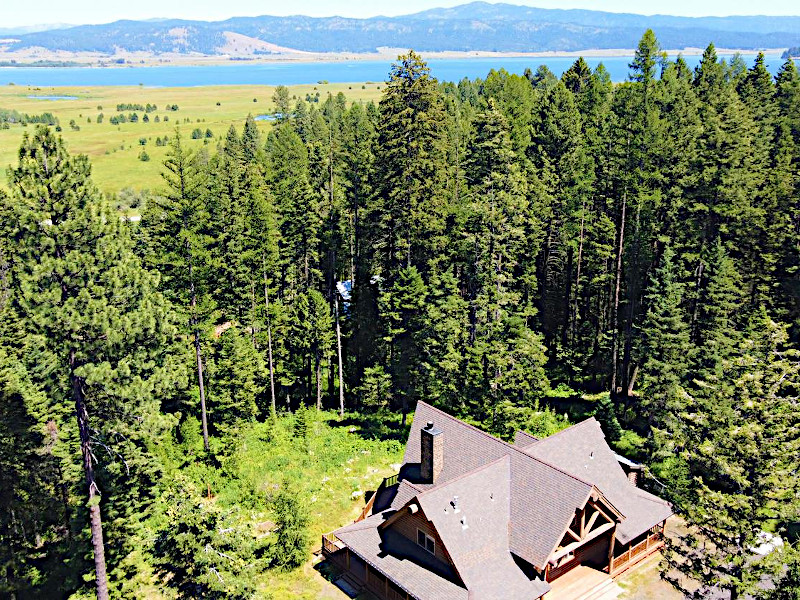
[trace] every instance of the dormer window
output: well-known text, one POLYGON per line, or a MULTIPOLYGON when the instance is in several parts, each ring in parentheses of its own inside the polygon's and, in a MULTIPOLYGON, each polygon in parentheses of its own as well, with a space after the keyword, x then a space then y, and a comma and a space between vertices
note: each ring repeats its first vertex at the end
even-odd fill
POLYGON ((435 554, 435 540, 424 532, 418 529, 417 532, 417 543, 431 554, 435 554))

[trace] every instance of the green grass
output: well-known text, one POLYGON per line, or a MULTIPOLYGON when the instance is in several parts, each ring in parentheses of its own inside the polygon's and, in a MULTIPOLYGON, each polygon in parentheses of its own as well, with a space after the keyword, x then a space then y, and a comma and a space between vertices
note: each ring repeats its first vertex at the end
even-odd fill
MULTIPOLYGON (((52 113, 59 119, 63 136, 71 152, 87 154, 92 162, 94 179, 102 190, 111 194, 128 187, 136 189, 158 189, 161 184, 160 172, 167 148, 155 146, 155 138, 172 135, 177 125, 189 144, 196 148, 203 147, 203 140, 190 140, 190 133, 196 127, 212 130, 215 137, 208 142, 211 150, 232 124, 241 129, 248 114, 258 115, 271 112, 275 109, 271 100, 274 90, 273 86, 219 86, 171 88, 123 87, 45 87, 0 85, 0 108, 31 114, 52 113), (158 110, 149 114, 150 123, 141 122, 144 113, 138 112, 139 122, 111 125, 110 117, 120 114, 115 109, 119 103, 142 104, 156 104, 158 110), (76 96, 77 100, 32 100, 28 95, 55 95, 76 96), (148 141, 144 147, 150 157, 149 162, 141 162, 138 157, 142 149, 138 140, 144 136, 148 141), (166 104, 178 104, 178 112, 165 110, 166 104), (81 130, 73 131, 68 125, 73 119, 81 130), (104 115, 104 122, 98 125, 96 118, 101 111, 104 115), (154 122, 156 114, 161 118, 159 123, 154 122)), ((321 103, 330 94, 342 92, 351 100, 378 100, 383 83, 353 84, 289 85, 289 95, 301 99, 319 92, 321 103)), ((0 165, 4 173, 6 167, 16 163, 16 157, 24 132, 31 130, 33 126, 12 125, 9 130, 0 129, 0 165)), ((270 122, 260 121, 259 128, 266 133, 272 126, 270 122)), ((5 176, 0 180, 5 186, 5 176)))
MULTIPOLYGON (((217 449, 235 440, 236 447, 219 457, 220 463, 216 469, 191 460, 181 470, 222 508, 239 508, 238 514, 247 519, 254 529, 268 536, 274 521, 269 508, 269 499, 282 485, 289 485, 301 495, 310 511, 312 548, 319 548, 322 534, 354 521, 364 506, 364 492, 377 489, 383 478, 396 473, 403 454, 406 431, 400 429, 399 418, 393 415, 380 415, 373 418, 351 414, 340 420, 336 413, 309 411, 310 423, 306 442, 294 437, 294 415, 286 414, 279 417, 276 424, 258 423, 243 426, 237 435, 227 440, 214 440, 217 449)), ((323 597, 330 587, 310 561, 301 568, 290 572, 265 571, 261 591, 275 599, 311 599, 323 597)))

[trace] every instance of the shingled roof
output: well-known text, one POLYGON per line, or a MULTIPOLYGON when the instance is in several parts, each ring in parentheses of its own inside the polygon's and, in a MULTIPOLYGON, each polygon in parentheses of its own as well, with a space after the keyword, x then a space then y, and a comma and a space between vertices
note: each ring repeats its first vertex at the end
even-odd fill
POLYGON ((617 526, 617 538, 623 545, 668 518, 673 512, 669 503, 631 484, 620 465, 618 459, 608 445, 599 423, 595 418, 589 419, 523 448, 527 454, 557 466, 567 472, 591 482, 605 495, 626 518, 617 526))
POLYGON ((420 552, 419 547, 413 542, 390 528, 383 530, 378 527, 388 516, 384 513, 374 515, 364 520, 339 529, 334 533, 349 549, 372 567, 383 573, 407 592, 414 598, 425 599, 434 598, 444 600, 468 600, 468 592, 459 581, 458 575, 452 568, 424 552, 420 552))
POLYGON ((449 553, 461 578, 473 597, 488 600, 507 600, 511 598, 537 598, 549 590, 551 586, 539 579, 529 579, 515 563, 509 547, 511 512, 511 458, 507 455, 497 461, 464 476, 434 487, 416 497, 425 515, 429 518, 449 553), (502 587, 496 584, 502 580, 502 587))
POLYGON ((515 433, 514 445, 521 448, 525 448, 539 441, 539 438, 521 430, 517 430, 515 433))
MULTIPOLYGON (((511 484, 511 512, 510 547, 512 552, 538 568, 543 569, 553 549, 561 539, 576 510, 584 506, 591 494, 593 487, 591 483, 556 467, 451 416, 423 402, 418 402, 406 447, 401 478, 415 478, 420 460, 420 429, 431 420, 444 435, 444 465, 436 485, 440 485, 477 469, 504 456, 509 456, 511 484)), ((431 488, 432 484, 412 481, 417 488, 424 490, 431 488)))
POLYGON ((414 416, 394 497, 378 510, 383 512, 334 532, 355 553, 396 582, 413 597, 449 600, 538 598, 549 589, 549 584, 526 573, 515 556, 542 571, 578 510, 591 498, 600 501, 616 515, 618 540, 625 544, 673 514, 669 504, 631 484, 607 443, 598 422, 592 418, 542 440, 519 432, 513 446, 420 401, 414 416), (420 552, 417 545, 392 529, 391 522, 403 517, 415 503, 434 527, 454 565, 450 566, 420 552), (431 421, 443 437, 443 466, 434 484, 420 479, 421 430, 431 421))

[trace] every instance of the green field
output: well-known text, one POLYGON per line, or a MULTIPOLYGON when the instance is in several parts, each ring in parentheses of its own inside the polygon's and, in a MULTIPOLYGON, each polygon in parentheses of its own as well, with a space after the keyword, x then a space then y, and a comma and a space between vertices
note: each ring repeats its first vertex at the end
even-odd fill
MULTIPOLYGON (((161 184, 160 171, 166 148, 156 146, 156 138, 172 135, 178 125, 187 142, 200 148, 205 140, 192 140, 190 136, 193 128, 210 129, 215 137, 207 141, 212 148, 231 125, 241 128, 248 114, 258 115, 272 112, 275 108, 271 100, 274 86, 217 86, 172 88, 120 87, 35 87, 7 85, 0 88, 0 108, 34 115, 51 112, 59 119, 63 135, 71 152, 87 154, 92 162, 94 179, 103 191, 112 194, 126 187, 137 189, 157 189, 161 184), (112 125, 110 117, 135 112, 128 110, 117 112, 117 104, 155 104, 158 110, 148 114, 149 122, 143 122, 144 111, 137 111, 139 121, 112 125), (77 100, 51 100, 31 99, 32 95, 76 96, 77 100), (145 163, 138 159, 143 148, 151 159, 145 163), (178 104, 178 111, 166 111, 166 105, 178 104), (97 124, 97 115, 103 112, 104 122, 97 124), (81 130, 74 130, 69 126, 72 119, 81 130), (146 138, 146 145, 140 145, 140 138, 146 138)), ((378 100, 382 83, 354 83, 289 86, 290 95, 300 99, 320 93, 320 103, 330 94, 342 92, 351 100, 378 100)), ((33 127, 14 124, 8 129, 0 129, 0 164, 3 170, 14 163, 24 132, 33 127)), ((259 126, 265 132, 272 126, 270 122, 260 121, 259 126)))

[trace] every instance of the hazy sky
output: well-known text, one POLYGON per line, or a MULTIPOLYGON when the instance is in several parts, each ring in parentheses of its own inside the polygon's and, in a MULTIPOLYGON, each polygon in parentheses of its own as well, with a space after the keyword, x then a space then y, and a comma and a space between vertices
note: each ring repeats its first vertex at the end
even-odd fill
MULTIPOLYGON (((469 0, 373 0, 366 2, 355 0, 284 0, 280 2, 257 0, 193 0, 189 1, 137 0, 130 2, 98 2, 94 0, 37 0, 22 2, 13 1, 13 9, 3 11, 0 28, 47 23, 103 23, 125 18, 132 19, 145 19, 159 17, 171 17, 192 19, 217 20, 238 16, 303 14, 313 16, 325 16, 338 15, 352 17, 405 14, 435 7, 461 5, 469 0)), ((659 12, 685 16, 766 14, 773 15, 800 15, 800 3, 796 0, 773 0, 757 3, 740 0, 673 0, 667 4, 660 5, 659 12)), ((510 3, 549 8, 581 8, 619 12, 644 13, 642 0, 509 0, 510 3)))

